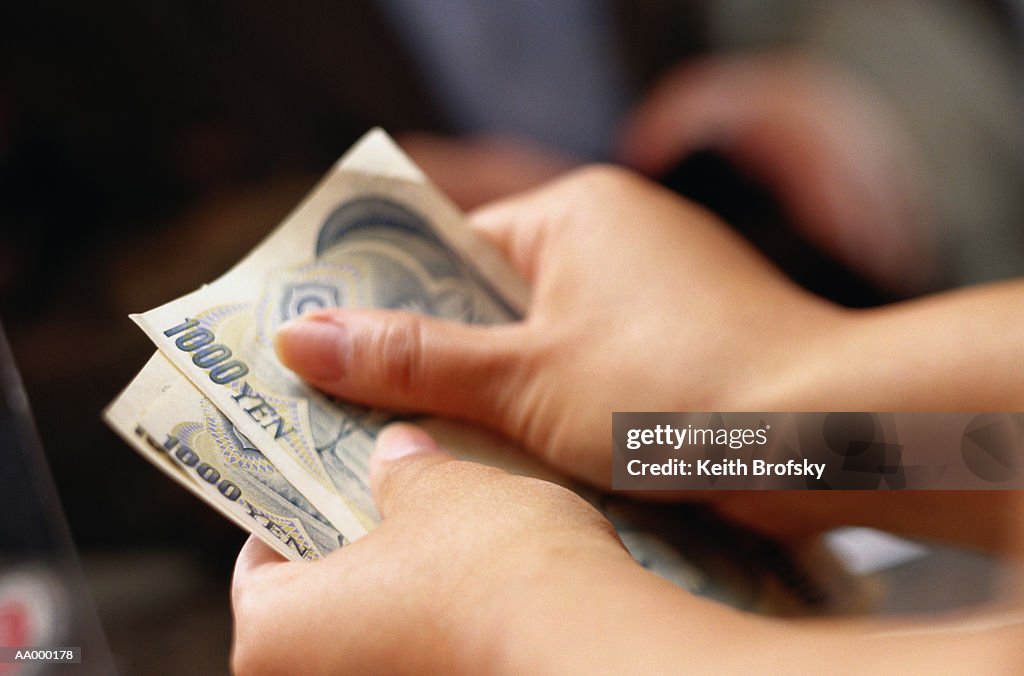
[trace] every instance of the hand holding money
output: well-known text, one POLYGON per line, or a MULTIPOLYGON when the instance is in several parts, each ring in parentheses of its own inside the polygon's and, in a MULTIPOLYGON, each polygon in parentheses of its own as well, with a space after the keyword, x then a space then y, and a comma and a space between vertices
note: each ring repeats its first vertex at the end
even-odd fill
POLYGON ((395 425, 382 432, 370 464, 374 494, 385 518, 381 527, 362 541, 315 566, 285 563, 252 537, 238 559, 233 590, 236 625, 233 665, 235 673, 286 673, 294 670, 300 653, 303 673, 413 673, 529 673, 630 672, 642 650, 642 664, 668 667, 690 651, 685 644, 700 645, 703 657, 687 657, 685 663, 701 672, 720 662, 716 654, 740 632, 768 631, 767 623, 689 594, 637 566, 600 513, 570 491, 545 482, 454 459, 421 431, 409 425, 395 425))
POLYGON ((726 410, 798 410, 817 405, 820 393, 810 389, 784 390, 808 358, 820 350, 822 336, 832 337, 846 328, 846 316, 838 308, 801 291, 739 237, 703 211, 663 189, 618 169, 597 167, 575 172, 536 191, 487 207, 470 218, 471 227, 495 244, 535 289, 525 322, 488 326, 465 325, 404 312, 341 308, 313 312, 287 326, 278 337, 279 354, 284 363, 317 387, 340 398, 392 409, 424 411, 471 420, 498 429, 562 472, 604 489, 611 484, 611 411, 726 410))
POLYGON ((618 407, 675 408, 688 402, 654 397, 688 385, 696 403, 731 392, 707 356, 726 353, 718 332, 738 330, 714 280, 745 272, 741 284, 762 307, 757 327, 762 344, 772 312, 820 311, 755 255, 690 205, 613 170, 590 170, 477 216, 474 223, 495 250, 463 224, 460 214, 382 132, 375 130, 354 147, 297 210, 251 254, 214 283, 134 318, 160 350, 107 412, 107 419, 136 449, 175 480, 290 560, 317 560, 374 530, 381 518, 370 488, 370 457, 379 431, 396 415, 388 411, 427 411, 448 416, 418 420, 451 453, 569 486, 606 514, 633 555, 646 567, 689 590, 752 609, 821 603, 822 589, 799 572, 779 576, 777 557, 763 561, 756 538, 734 536, 726 526, 709 529, 706 514, 695 512, 684 518, 654 518, 637 506, 590 492, 496 436, 451 417, 497 429, 566 473, 599 485, 607 483, 611 411, 618 407), (669 316, 636 312, 638 294, 644 305, 682 304, 704 320, 669 323, 669 316), (672 346, 685 339, 703 349, 683 354, 672 346), (534 285, 534 300, 506 256, 534 285), (651 225, 625 234, 621 224, 640 221, 651 225), (705 257, 733 255, 728 267, 705 257), (635 203, 627 198, 638 191, 645 199, 635 203))
POLYGON ((465 321, 506 322, 524 307, 525 287, 494 251, 484 247, 461 226, 459 214, 381 131, 369 133, 277 231, 225 276, 195 292, 135 318, 161 351, 108 411, 108 420, 124 437, 176 479, 291 558, 316 560, 341 544, 360 538, 380 520, 369 490, 367 461, 377 432, 389 415, 335 401, 297 379, 274 356, 273 337, 279 326, 312 309, 345 305, 417 309, 465 321))

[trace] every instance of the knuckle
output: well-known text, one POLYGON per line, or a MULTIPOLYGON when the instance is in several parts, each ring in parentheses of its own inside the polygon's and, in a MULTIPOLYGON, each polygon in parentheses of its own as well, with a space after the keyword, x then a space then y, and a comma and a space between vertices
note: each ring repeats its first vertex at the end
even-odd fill
POLYGON ((256 670, 257 663, 253 658, 250 650, 236 640, 236 642, 232 647, 230 657, 230 670, 232 674, 243 675, 253 674, 256 670))
POLYGON ((240 605, 236 602, 234 606, 235 615, 234 622, 234 635, 230 655, 231 674, 250 674, 259 673, 266 665, 266 661, 259 651, 260 642, 253 639, 254 634, 251 613, 240 611, 240 605))
POLYGON ((411 481, 417 489, 430 494, 437 493, 439 488, 456 487, 472 486, 474 490, 487 485, 506 474, 503 470, 493 467, 473 462, 461 460, 450 460, 443 462, 434 463, 417 474, 411 481))
POLYGON ((237 643, 232 646, 230 657, 230 673, 242 676, 267 675, 287 672, 270 663, 268 656, 264 652, 253 648, 254 641, 247 641, 244 645, 237 643))
POLYGON ((512 476, 509 484, 515 493, 530 494, 536 501, 544 503, 559 504, 576 500, 577 496, 568 489, 555 483, 537 478, 525 476, 512 476))
MULTIPOLYGON (((239 584, 233 583, 231 591, 233 622, 234 627, 230 658, 231 674, 270 674, 284 672, 276 662, 281 658, 276 649, 262 638, 278 632, 277 619, 272 608, 276 607, 276 600, 273 594, 268 595, 266 587, 269 580, 262 580, 256 584, 251 581, 239 584)), ((281 582, 274 581, 275 586, 281 582)))
POLYGON ((411 317, 406 320, 389 323, 378 333, 376 351, 380 377, 384 385, 402 394, 410 394, 422 380, 424 364, 423 359, 423 333, 422 320, 417 317, 411 317))
POLYGON ((640 179, 636 173, 626 168, 610 164, 591 164, 576 170, 566 179, 576 188, 588 192, 598 191, 603 192, 608 191, 617 192, 635 186, 640 179))
POLYGON ((553 340, 544 338, 524 344, 514 359, 510 359, 507 369, 501 374, 500 382, 496 382, 496 423, 499 429, 512 438, 522 440, 528 448, 535 451, 542 446, 545 427, 545 413, 550 407, 560 405, 553 398, 551 378, 558 372, 557 366, 563 357, 558 352, 553 340))
POLYGON ((246 643, 238 639, 244 638, 253 621, 257 615, 253 612, 259 605, 253 600, 251 590, 242 585, 233 584, 231 591, 231 601, 236 631, 236 645, 240 646, 246 643))
POLYGON ((230 595, 232 607, 235 609, 235 614, 239 615, 239 610, 245 607, 246 599, 248 592, 248 585, 240 579, 238 575, 235 575, 231 582, 230 595))
POLYGON ((592 530, 596 534, 618 540, 618 534, 610 521, 593 506, 567 487, 545 480, 530 477, 506 475, 503 479, 506 491, 524 507, 516 516, 532 528, 536 521, 544 522, 549 530, 563 529, 575 533, 579 532, 581 527, 592 530))
POLYGON ((281 608, 282 591, 285 598, 289 595, 285 590, 293 579, 291 564, 283 563, 272 571, 251 571, 243 575, 236 574, 232 580, 230 592, 234 628, 230 659, 232 674, 256 674, 281 673, 282 669, 276 662, 281 656, 263 637, 277 632, 280 617, 277 613, 281 608))
POLYGON ((519 327, 495 326, 481 329, 481 341, 486 340, 490 348, 477 352, 474 356, 472 371, 473 383, 472 395, 465 406, 473 409, 478 420, 508 432, 507 423, 523 405, 521 397, 531 380, 529 361, 532 348, 529 334, 519 327))
POLYGON ((243 581, 236 575, 232 581, 230 593, 232 609, 235 620, 236 627, 241 628, 248 627, 257 616, 260 605, 259 599, 254 598, 258 592, 249 581, 243 581))

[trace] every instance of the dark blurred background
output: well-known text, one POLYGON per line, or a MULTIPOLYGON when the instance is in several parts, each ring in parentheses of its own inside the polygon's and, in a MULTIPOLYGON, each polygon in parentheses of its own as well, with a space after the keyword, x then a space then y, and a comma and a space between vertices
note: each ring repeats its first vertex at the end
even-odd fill
MULTIPOLYGON (((583 160, 615 160, 615 128, 655 81, 678 65, 708 55, 799 47, 853 70, 883 92, 909 128, 928 178, 940 272, 909 292, 854 270, 852 304, 865 304, 929 289, 1018 274, 1024 259, 1020 128, 1021 8, 1018 2, 762 2, 611 2, 562 4, 587 13, 589 22, 553 24, 544 3, 524 3, 554 37, 584 28, 598 35, 609 87, 597 87, 603 118, 585 124, 588 96, 555 96, 502 75, 501 67, 539 70, 529 57, 548 59, 550 71, 560 71, 573 56, 547 51, 552 39, 518 37, 508 24, 491 25, 499 54, 488 86, 466 95, 495 97, 510 117, 480 113, 451 93, 463 80, 438 75, 446 60, 415 34, 443 24, 447 41, 466 37, 466 61, 489 44, 478 32, 486 23, 463 16, 474 3, 441 1, 427 20, 409 2, 115 1, 5 3, 0 12, 0 312, 35 412, 38 428, 116 660, 125 673, 202 673, 224 671, 230 633, 227 582, 243 534, 151 468, 102 424, 99 412, 136 373, 154 348, 126 316, 164 303, 220 275, 268 233, 358 136, 377 124, 402 137, 441 185, 455 192, 472 180, 475 159, 445 150, 447 139, 477 138, 485 133, 524 139, 570 165, 583 160), (590 135, 572 138, 558 131, 569 125, 590 135)), ((725 149, 702 147, 659 176, 680 190, 729 207, 733 190, 754 192, 772 223, 793 220, 756 175, 752 182, 725 149)), ((815 275, 841 268, 827 255, 815 275)), ((741 209, 727 218, 758 220, 741 209)), ((455 196, 466 207, 480 199, 455 196)))

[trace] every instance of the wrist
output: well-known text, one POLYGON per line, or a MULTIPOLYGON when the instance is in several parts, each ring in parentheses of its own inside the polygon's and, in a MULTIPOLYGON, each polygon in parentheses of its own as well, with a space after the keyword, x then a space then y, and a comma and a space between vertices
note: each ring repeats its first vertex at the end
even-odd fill
POLYGON ((1019 281, 981 287, 974 287, 867 310, 842 310, 831 332, 822 337, 799 377, 794 378, 792 410, 905 411, 1012 411, 1024 406, 1024 392, 1019 379, 1019 353, 1015 346, 1024 341, 1024 316, 1017 299, 1023 284, 1019 281))
POLYGON ((803 296, 790 303, 786 310, 773 313, 772 321, 756 338, 750 356, 751 366, 739 377, 726 397, 722 410, 743 411, 805 411, 842 410, 836 403, 842 399, 842 384, 836 373, 836 362, 842 345, 852 342, 864 317, 857 311, 848 309, 800 292, 803 296))

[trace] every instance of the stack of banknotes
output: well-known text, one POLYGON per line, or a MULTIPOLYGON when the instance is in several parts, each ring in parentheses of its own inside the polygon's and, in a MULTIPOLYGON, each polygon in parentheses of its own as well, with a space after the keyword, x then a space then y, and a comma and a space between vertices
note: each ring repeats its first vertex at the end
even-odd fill
MULTIPOLYGON (((332 307, 386 307, 426 313, 457 321, 487 323, 514 321, 525 312, 529 289, 498 253, 473 235, 456 209, 382 130, 372 130, 349 151, 286 220, 254 250, 214 283, 132 318, 154 343, 158 351, 105 412, 106 421, 137 451, 188 490, 289 559, 314 561, 367 534, 380 520, 369 488, 368 459, 378 431, 397 416, 334 399, 304 383, 278 361, 272 343, 277 327, 309 310, 332 307)), ((834 609, 850 605, 850 580, 818 549, 795 551, 720 522, 701 506, 657 507, 590 492, 556 475, 502 439, 466 424, 426 417, 416 419, 454 454, 568 485, 605 512, 639 563, 685 588, 739 607, 775 612, 834 609)))

